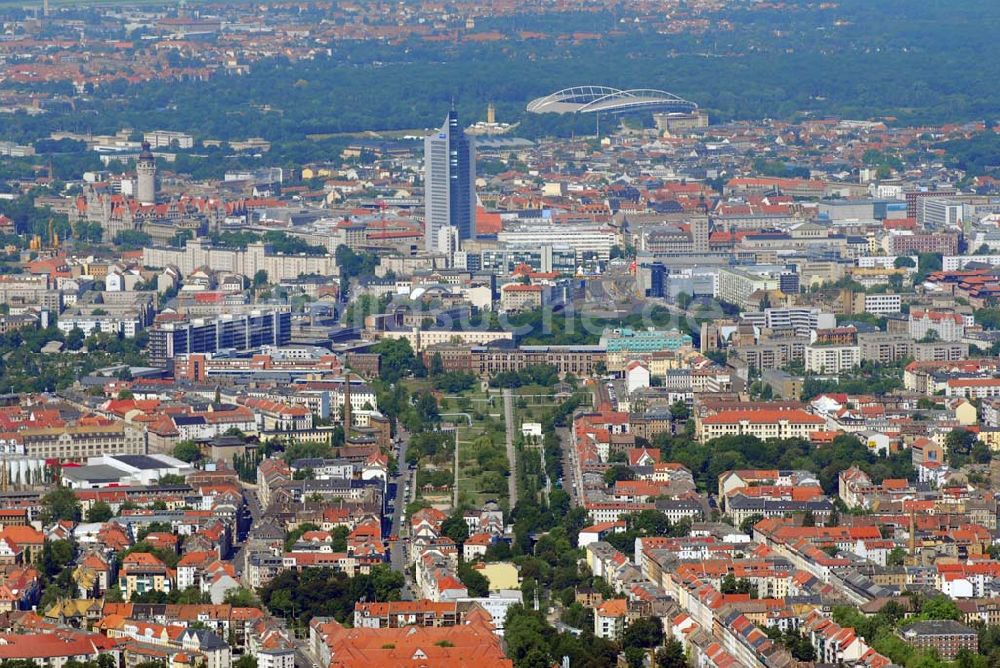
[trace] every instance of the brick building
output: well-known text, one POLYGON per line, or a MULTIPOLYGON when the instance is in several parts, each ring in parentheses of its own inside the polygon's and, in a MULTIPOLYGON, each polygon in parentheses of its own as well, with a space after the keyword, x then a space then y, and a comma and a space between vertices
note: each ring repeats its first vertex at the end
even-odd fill
POLYGON ((963 648, 974 653, 978 652, 978 632, 973 628, 952 620, 914 621, 898 629, 899 636, 910 645, 921 650, 935 650, 942 659, 953 660, 963 648))

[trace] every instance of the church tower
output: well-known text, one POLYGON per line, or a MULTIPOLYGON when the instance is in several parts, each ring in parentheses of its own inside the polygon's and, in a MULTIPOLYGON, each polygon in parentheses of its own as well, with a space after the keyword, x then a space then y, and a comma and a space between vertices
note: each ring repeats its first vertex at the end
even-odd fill
POLYGON ((156 185, 156 161, 148 142, 143 142, 141 151, 138 157, 136 165, 137 179, 136 198, 140 204, 146 205, 155 204, 157 192, 156 185))

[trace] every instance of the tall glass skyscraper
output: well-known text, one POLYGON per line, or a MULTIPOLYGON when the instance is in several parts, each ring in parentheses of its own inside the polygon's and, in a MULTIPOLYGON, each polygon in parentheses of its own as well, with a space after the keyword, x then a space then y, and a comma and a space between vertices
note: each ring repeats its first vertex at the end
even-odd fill
POLYGON ((467 137, 459 125, 457 114, 453 109, 441 129, 425 138, 425 246, 428 251, 449 252, 454 251, 454 241, 468 239, 474 236, 476 203, 475 190, 475 152, 472 140, 467 137))

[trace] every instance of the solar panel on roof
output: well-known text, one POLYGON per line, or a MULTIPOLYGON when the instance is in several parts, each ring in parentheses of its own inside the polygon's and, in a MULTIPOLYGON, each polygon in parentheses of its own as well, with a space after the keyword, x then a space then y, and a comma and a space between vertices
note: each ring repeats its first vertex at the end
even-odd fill
POLYGON ((145 455, 114 455, 113 458, 129 466, 140 469, 156 469, 163 468, 167 465, 163 462, 145 455))

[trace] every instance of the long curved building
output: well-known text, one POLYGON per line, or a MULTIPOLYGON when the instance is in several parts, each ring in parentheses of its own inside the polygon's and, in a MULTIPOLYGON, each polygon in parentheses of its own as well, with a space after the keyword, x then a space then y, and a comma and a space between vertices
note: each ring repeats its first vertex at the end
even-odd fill
POLYGON ((698 109, 698 105, 666 91, 651 89, 636 89, 622 90, 605 86, 583 85, 564 89, 543 97, 532 100, 527 106, 527 111, 534 113, 602 113, 619 114, 636 112, 695 113, 698 109))

